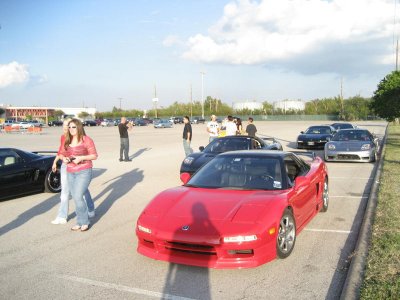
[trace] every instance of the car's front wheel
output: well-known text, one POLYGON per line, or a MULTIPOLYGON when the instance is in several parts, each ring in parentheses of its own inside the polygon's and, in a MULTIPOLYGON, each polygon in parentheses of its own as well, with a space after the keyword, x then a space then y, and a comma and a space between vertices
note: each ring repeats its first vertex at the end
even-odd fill
POLYGON ((58 171, 56 173, 52 172, 52 169, 49 169, 46 174, 45 179, 44 188, 45 192, 57 193, 61 191, 61 185, 60 170, 56 170, 58 171))
POLYGON ((279 229, 276 242, 276 246, 277 254, 279 258, 285 258, 289 256, 293 250, 295 245, 296 237, 296 226, 294 218, 292 213, 288 208, 284 212, 279 224, 279 229))
POLYGON ((323 187, 322 198, 322 207, 320 211, 322 212, 326 212, 328 210, 329 202, 329 188, 327 179, 325 178, 323 187))

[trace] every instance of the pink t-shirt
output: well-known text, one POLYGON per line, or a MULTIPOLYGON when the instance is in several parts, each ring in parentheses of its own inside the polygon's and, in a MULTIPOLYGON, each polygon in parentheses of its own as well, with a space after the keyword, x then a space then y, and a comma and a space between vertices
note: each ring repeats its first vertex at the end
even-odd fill
MULTIPOLYGON (((63 135, 61 138, 61 144, 58 153, 66 157, 72 157, 79 156, 92 155, 93 154, 97 156, 97 152, 93 140, 89 137, 84 135, 81 143, 74 147, 70 146, 65 151, 64 145, 65 141, 65 137, 63 135)), ((85 169, 92 168, 93 164, 91 160, 80 161, 80 163, 76 165, 73 161, 67 164, 67 172, 71 173, 80 171, 85 169)))

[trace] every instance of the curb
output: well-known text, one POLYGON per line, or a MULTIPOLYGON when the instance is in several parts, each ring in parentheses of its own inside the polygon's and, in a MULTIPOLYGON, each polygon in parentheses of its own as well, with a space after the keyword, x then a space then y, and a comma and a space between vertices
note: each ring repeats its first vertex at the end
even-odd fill
POLYGON ((381 175, 383 164, 383 154, 386 147, 386 143, 388 124, 385 130, 385 134, 382 143, 379 162, 374 175, 372 188, 368 200, 360 230, 355 248, 354 253, 342 290, 340 298, 341 300, 358 299, 360 298, 360 289, 363 281, 366 261, 372 232, 372 227, 375 215, 378 197, 379 180, 381 175))

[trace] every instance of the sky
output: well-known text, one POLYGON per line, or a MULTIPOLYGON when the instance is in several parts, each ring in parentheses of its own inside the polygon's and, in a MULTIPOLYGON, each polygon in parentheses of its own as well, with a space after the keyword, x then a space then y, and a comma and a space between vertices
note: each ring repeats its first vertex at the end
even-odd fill
POLYGON ((154 97, 158 98, 158 107, 166 107, 175 102, 186 103, 210 96, 229 104, 248 101, 312 100, 339 96, 342 90, 344 98, 356 96, 371 97, 382 79, 396 68, 396 41, 400 31, 399 18, 400 0, 230 0, 116 0, 112 1, 88 0, 0 0, 0 105, 25 106, 94 107, 101 111, 109 111, 115 106, 124 109, 152 109, 154 97))

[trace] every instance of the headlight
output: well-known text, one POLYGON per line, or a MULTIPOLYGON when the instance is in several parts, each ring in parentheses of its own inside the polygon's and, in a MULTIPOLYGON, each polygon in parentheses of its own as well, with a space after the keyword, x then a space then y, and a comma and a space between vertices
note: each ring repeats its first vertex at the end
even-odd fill
POLYGON ((370 144, 364 144, 363 146, 362 144, 361 150, 368 150, 372 147, 371 146, 370 144))
POLYGON ((235 243, 248 242, 257 240, 257 236, 255 235, 250 235, 246 236, 240 236, 224 237, 223 240, 226 243, 235 243))
POLYGON ((334 144, 329 144, 328 147, 329 150, 335 150, 335 148, 336 148, 334 144))
POLYGON ((186 157, 183 162, 184 164, 189 165, 193 162, 194 158, 192 157, 186 157))
POLYGON ((138 230, 146 233, 151 234, 152 232, 152 230, 143 226, 139 225, 138 226, 138 230))

